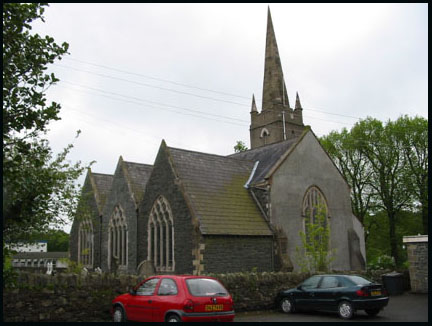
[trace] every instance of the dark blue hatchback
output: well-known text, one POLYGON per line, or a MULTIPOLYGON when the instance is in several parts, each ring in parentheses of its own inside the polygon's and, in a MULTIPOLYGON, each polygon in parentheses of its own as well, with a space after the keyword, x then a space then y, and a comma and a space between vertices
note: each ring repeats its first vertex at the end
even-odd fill
POLYGON ((365 310, 366 313, 372 316, 376 315, 388 304, 389 300, 388 294, 385 288, 380 284, 375 283, 368 280, 363 277, 354 275, 316 275, 307 279, 295 288, 279 292, 276 299, 276 303, 281 310, 286 313, 291 313, 300 310, 313 310, 337 312, 342 319, 351 319, 357 310, 365 310))

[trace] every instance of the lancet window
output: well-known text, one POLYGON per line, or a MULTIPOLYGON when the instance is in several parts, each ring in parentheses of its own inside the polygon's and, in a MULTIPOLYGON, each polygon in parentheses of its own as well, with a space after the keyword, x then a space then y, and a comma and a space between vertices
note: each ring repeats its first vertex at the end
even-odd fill
POLYGON ((78 237, 78 262, 88 267, 93 267, 94 249, 94 240, 93 225, 90 220, 86 219, 86 220, 81 221, 79 228, 78 237))
POLYGON ((128 260, 128 233, 127 220, 125 214, 120 206, 116 206, 112 215, 109 222, 108 233, 108 262, 111 269, 116 269, 120 266, 127 266, 128 260))
POLYGON ((303 209, 302 214, 304 218, 303 223, 304 231, 307 235, 306 221, 307 222, 314 224, 320 223, 324 227, 328 226, 328 222, 329 218, 327 202, 323 194, 318 187, 312 185, 307 191, 304 197, 303 202, 303 209))
POLYGON ((168 202, 165 197, 161 196, 154 202, 149 218, 148 227, 148 260, 152 261, 156 271, 174 271, 174 227, 172 211, 168 202))

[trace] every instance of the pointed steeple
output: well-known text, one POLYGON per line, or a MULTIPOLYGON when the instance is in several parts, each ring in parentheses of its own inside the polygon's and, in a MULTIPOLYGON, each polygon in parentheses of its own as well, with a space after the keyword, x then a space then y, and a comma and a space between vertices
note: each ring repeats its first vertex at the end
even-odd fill
POLYGON ((267 32, 266 39, 265 62, 262 104, 262 111, 269 109, 275 104, 282 104, 285 106, 289 107, 289 103, 280 59, 270 11, 269 6, 268 9, 267 32))
POLYGON ((298 110, 296 109, 302 110, 302 108, 299 97, 298 92, 296 92, 296 97, 295 110, 298 110))
POLYGON ((253 95, 252 102, 251 113, 258 113, 258 111, 256 105, 254 94, 253 95))

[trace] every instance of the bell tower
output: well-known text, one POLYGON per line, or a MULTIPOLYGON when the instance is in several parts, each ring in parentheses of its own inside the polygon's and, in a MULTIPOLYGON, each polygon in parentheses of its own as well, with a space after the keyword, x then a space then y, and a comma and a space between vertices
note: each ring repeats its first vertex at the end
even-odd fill
POLYGON ((304 126, 302 116, 302 109, 298 93, 296 95, 296 101, 294 110, 290 106, 285 83, 275 35, 271 17, 270 8, 268 8, 267 31, 266 38, 265 61, 263 89, 261 112, 257 109, 254 94, 252 100, 250 134, 251 149, 297 137, 302 133, 304 126))

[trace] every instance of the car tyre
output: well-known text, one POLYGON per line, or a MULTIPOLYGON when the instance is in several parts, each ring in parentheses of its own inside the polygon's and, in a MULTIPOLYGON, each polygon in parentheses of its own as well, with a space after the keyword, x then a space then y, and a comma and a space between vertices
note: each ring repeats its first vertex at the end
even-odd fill
POLYGON ((292 299, 287 297, 282 299, 281 298, 280 304, 280 308, 282 312, 287 313, 292 313, 295 311, 292 299))
POLYGON ((126 320, 125 314, 123 308, 120 306, 116 306, 114 309, 113 318, 113 322, 125 322, 126 320))
POLYGON ((166 318, 167 323, 168 322, 181 322, 181 320, 179 316, 175 314, 172 314, 170 315, 166 318))
POLYGON ((378 315, 378 314, 380 311, 380 309, 365 309, 365 312, 370 316, 374 316, 378 315))
POLYGON ((341 301, 339 304, 338 308, 338 312, 339 316, 343 319, 350 319, 353 317, 354 311, 353 307, 351 303, 347 301, 341 301))

